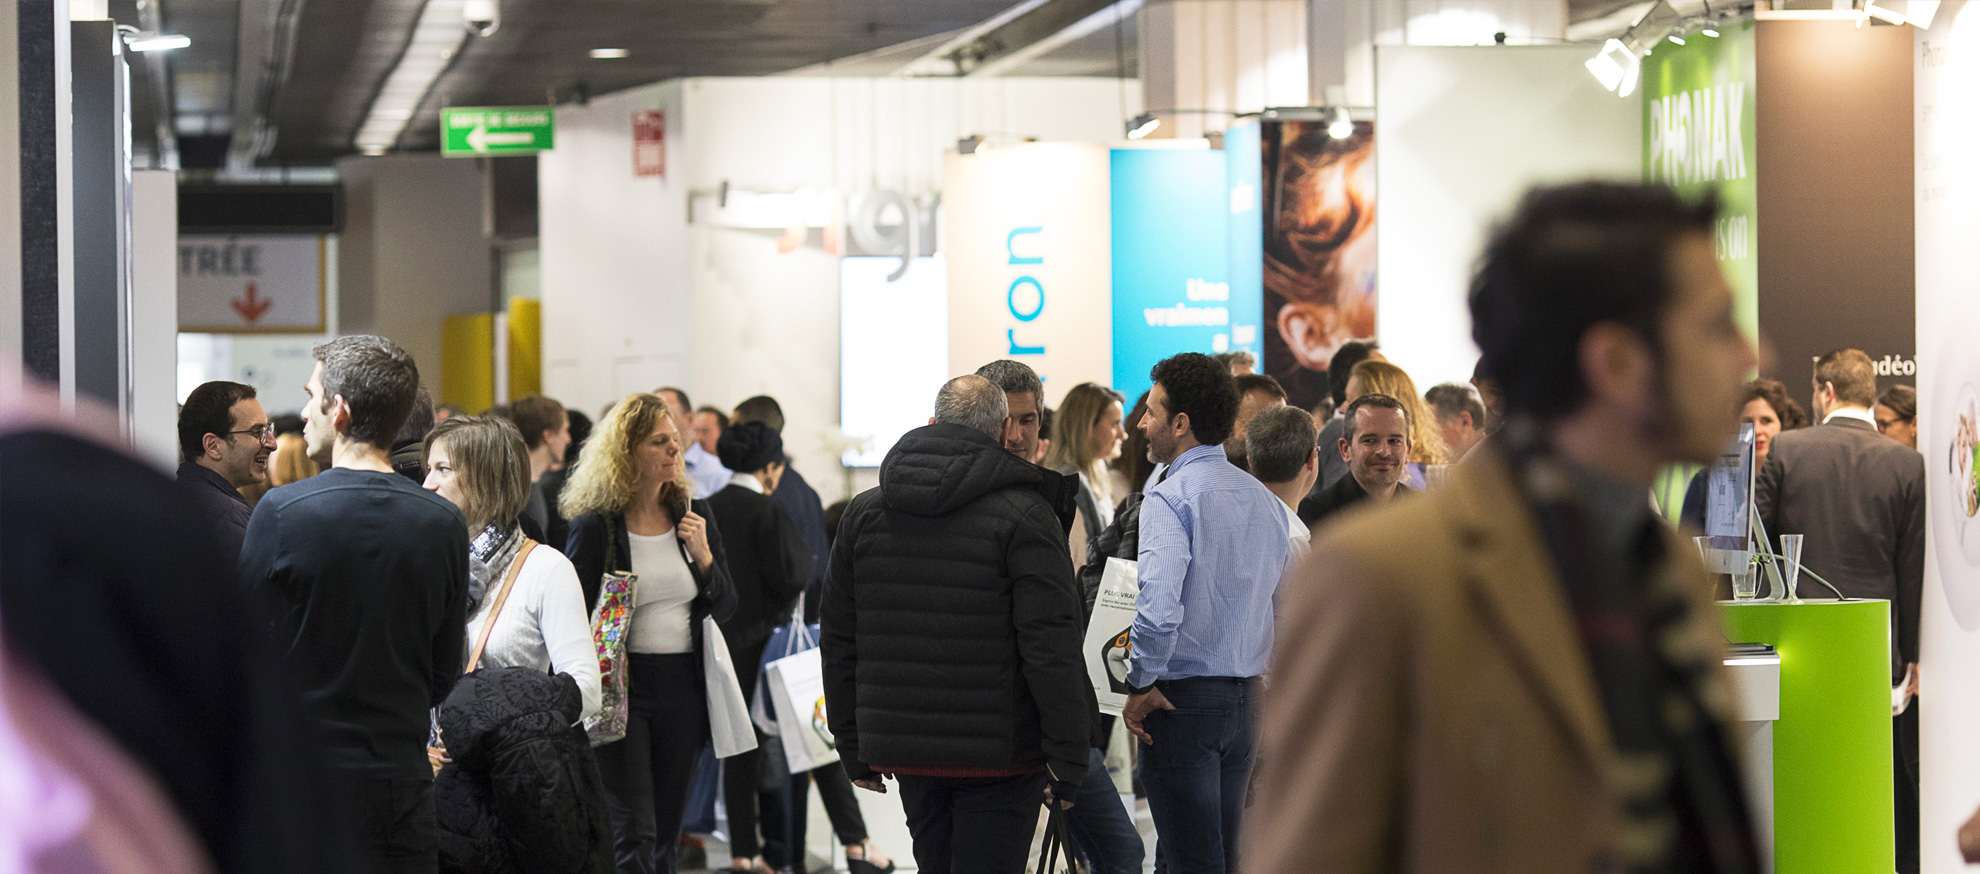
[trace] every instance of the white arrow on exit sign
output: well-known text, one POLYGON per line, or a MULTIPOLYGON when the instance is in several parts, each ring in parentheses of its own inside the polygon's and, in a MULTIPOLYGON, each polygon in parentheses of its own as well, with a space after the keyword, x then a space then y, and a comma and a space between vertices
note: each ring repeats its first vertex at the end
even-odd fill
POLYGON ((514 146, 529 145, 534 142, 534 134, 530 132, 491 132, 483 125, 475 128, 467 134, 466 141, 470 148, 477 152, 487 152, 490 146, 514 146))

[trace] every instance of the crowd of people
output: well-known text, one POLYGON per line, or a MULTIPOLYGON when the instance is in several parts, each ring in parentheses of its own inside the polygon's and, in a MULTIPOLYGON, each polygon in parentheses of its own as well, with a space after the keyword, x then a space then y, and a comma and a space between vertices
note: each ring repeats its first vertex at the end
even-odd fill
MULTIPOLYGON (((1179 353, 1158 363, 1135 403, 1095 382, 1070 386, 1051 409, 1039 374, 1018 360, 993 361, 940 387, 927 425, 906 433, 885 457, 877 487, 826 508, 785 452, 783 409, 769 396, 698 408, 675 386, 618 398, 596 420, 537 394, 476 414, 433 402, 410 355, 382 336, 347 336, 319 345, 300 415, 271 417, 249 385, 201 384, 181 406, 179 476, 140 520, 182 540, 167 553, 191 607, 242 594, 206 626, 241 637, 231 670, 250 700, 137 703, 238 720, 207 746, 257 728, 236 761, 167 767, 115 701, 69 693, 75 674, 49 668, 22 587, 0 587, 9 641, 82 711, 46 710, 50 724, 96 722, 158 780, 166 814, 125 826, 158 834, 159 870, 676 872, 707 795, 721 794, 735 872, 804 871, 805 808, 815 785, 852 874, 884 874, 896 866, 871 842, 854 789, 899 794, 921 871, 1022 873, 1043 821, 1091 872, 1378 871, 1759 872, 1760 858, 1732 741, 1712 586, 1693 549, 1645 500, 1660 471, 1716 459, 1739 422, 1754 428, 1758 513, 1772 534, 1809 534, 1804 564, 1848 595, 1892 599, 1900 871, 1916 871, 1916 734, 1923 473, 1910 388, 1878 389, 1868 356, 1842 349, 1815 363, 1812 420, 1779 381, 1744 379, 1758 363, 1712 254, 1713 207, 1651 187, 1588 183, 1534 190, 1490 238, 1468 296, 1481 358, 1472 379, 1423 391, 1371 341, 1339 347, 1322 409, 1300 410, 1248 354, 1179 353), (768 731, 714 768, 713 734, 731 690, 759 703, 769 658, 816 622, 825 722, 840 761, 790 774, 768 731), (1109 646, 1126 654, 1117 674, 1086 650, 1104 579, 1121 560, 1133 569, 1133 620, 1109 646), (1146 799, 1157 846, 1151 861, 1122 787, 1146 799)), ((0 437, 0 463, 64 472, 95 461, 13 433, 0 437)), ((41 493, 13 478, 0 510, 10 528, 41 493)), ((1684 501, 1687 524, 1703 525, 1703 474, 1684 501)), ((134 659, 119 649, 92 661, 127 671, 134 659)), ((4 683, 10 713, 32 684, 4 683)), ((187 648, 179 671, 215 662, 187 648)))

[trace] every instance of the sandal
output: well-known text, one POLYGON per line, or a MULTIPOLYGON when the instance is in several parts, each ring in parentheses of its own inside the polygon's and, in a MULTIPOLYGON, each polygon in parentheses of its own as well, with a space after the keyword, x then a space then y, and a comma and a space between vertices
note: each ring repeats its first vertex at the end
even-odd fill
POLYGON ((892 874, 896 869, 896 863, 889 858, 884 866, 878 865, 864 857, 872 852, 870 848, 870 841, 863 841, 859 845, 846 847, 848 851, 856 849, 863 854, 859 857, 854 857, 848 852, 846 857, 848 874, 892 874))

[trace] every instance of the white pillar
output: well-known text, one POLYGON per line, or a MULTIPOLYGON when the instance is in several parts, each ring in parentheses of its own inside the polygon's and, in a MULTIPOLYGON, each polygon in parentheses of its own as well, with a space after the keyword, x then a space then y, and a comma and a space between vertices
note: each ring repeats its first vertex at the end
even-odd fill
POLYGON ((1146 106, 1163 120, 1152 136, 1190 138, 1225 129, 1232 118, 1219 112, 1255 112, 1268 107, 1310 104, 1306 14, 1307 0, 1153 0, 1139 11, 1140 68, 1146 106), (1166 115, 1161 110, 1185 110, 1166 115))

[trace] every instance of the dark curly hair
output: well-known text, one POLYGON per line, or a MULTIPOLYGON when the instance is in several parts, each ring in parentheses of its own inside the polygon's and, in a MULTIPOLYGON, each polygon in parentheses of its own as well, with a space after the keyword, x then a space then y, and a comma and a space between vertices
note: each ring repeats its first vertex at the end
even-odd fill
POLYGON ((1736 416, 1753 400, 1764 400, 1772 407, 1783 431, 1793 430, 1805 427, 1810 423, 1802 406, 1791 397, 1785 385, 1776 379, 1758 378, 1748 383, 1740 401, 1740 408, 1734 412, 1736 416))
POLYGON ((1209 356, 1200 353, 1184 352, 1163 360, 1151 370, 1152 381, 1163 387, 1167 395, 1167 405, 1170 415, 1188 414, 1192 435, 1202 445, 1220 444, 1228 439, 1233 429, 1239 404, 1239 396, 1228 367, 1209 356))
POLYGON ((1661 322, 1674 299, 1669 257, 1679 241, 1689 235, 1709 236, 1719 207, 1713 195, 1689 201, 1668 187, 1605 182, 1587 182, 1530 190, 1510 218, 1494 230, 1480 260, 1469 294, 1474 339, 1482 350, 1481 365, 1502 383, 1507 410, 1549 420, 1574 413, 1587 401, 1590 391, 1578 357, 1582 336, 1597 323, 1617 322, 1633 330, 1662 357, 1661 322))

